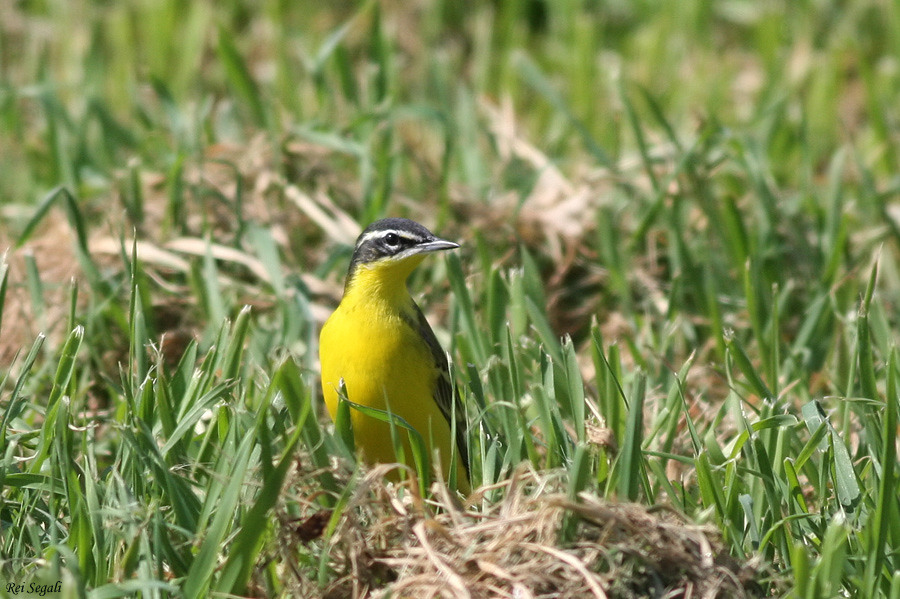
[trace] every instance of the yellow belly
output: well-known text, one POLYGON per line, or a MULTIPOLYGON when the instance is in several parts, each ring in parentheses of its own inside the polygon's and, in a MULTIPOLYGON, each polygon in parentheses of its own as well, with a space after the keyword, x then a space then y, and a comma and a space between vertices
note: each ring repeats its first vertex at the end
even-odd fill
MULTIPOLYGON (((433 457, 435 450, 439 453, 441 468, 446 481, 449 476, 452 442, 450 426, 433 398, 438 375, 430 349, 417 332, 387 306, 372 302, 361 304, 343 302, 325 324, 320 334, 320 356, 323 392, 328 412, 334 420, 338 403, 338 389, 342 378, 350 401, 398 415, 420 434, 433 457)), ((399 461, 392 442, 391 425, 351 409, 351 419, 356 447, 363 460, 369 463, 391 463, 399 461)), ((401 429, 395 429, 402 442, 406 461, 412 464, 412 455, 407 433, 401 429)), ((468 493, 466 472, 458 459, 457 477, 459 489, 468 493)))

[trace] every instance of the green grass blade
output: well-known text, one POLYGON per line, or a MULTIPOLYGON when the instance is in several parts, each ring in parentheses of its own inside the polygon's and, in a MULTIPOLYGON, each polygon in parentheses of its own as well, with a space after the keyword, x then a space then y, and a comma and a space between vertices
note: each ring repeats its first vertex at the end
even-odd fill
MULTIPOLYGON (((22 364, 18 377, 10 395, 7 400, 7 404, 3 413, 3 417, 0 421, 0 447, 7 447, 7 436, 10 423, 13 419, 17 418, 21 412, 27 399, 22 392, 45 340, 45 336, 41 333, 32 345, 22 364)), ((2 485, 2 480, 0 480, 0 485, 2 485)))
POLYGON ((247 65, 240 53, 231 32, 223 27, 218 29, 218 57, 225 69, 227 81, 237 95, 247 106, 255 124, 259 127, 265 129, 268 125, 268 116, 261 90, 253 78, 247 65))
POLYGON ((7 262, 7 252, 6 249, 0 257, 0 335, 3 331, 3 318, 8 282, 9 266, 7 262))
POLYGON ((235 511, 238 507, 253 448, 255 444, 256 430, 250 429, 245 434, 233 456, 223 456, 215 472, 227 482, 215 507, 213 519, 206 531, 195 558, 186 577, 183 593, 186 598, 198 598, 207 596, 217 568, 218 556, 230 533, 229 524, 235 516, 235 511))
POLYGON ((573 343, 570 336, 566 336, 563 345, 563 353, 565 373, 564 383, 565 389, 564 395, 568 404, 568 413, 575 431, 576 436, 579 443, 584 443, 586 438, 585 419, 585 403, 584 386, 573 343))
MULTIPOLYGON (((247 512, 241 522, 240 528, 229 550, 229 555, 215 586, 220 592, 235 593, 244 593, 252 569, 259 557, 265 538, 268 515, 277 502, 289 469, 293 464, 295 449, 302 436, 304 421, 310 412, 306 403, 306 409, 301 412, 302 421, 295 422, 296 429, 287 443, 275 468, 271 470, 262 482, 262 487, 253 505, 247 512)), ((262 432, 268 425, 262 410, 257 429, 262 432)))
POLYGON ((876 400, 879 396, 874 363, 874 353, 871 336, 871 330, 869 320, 871 304, 877 278, 878 268, 877 262, 872 268, 866 289, 859 308, 857 326, 859 365, 859 379, 861 396, 876 400))
POLYGON ((897 500, 896 465, 897 453, 895 436, 900 416, 900 389, 897 384, 897 377, 900 372, 900 361, 896 352, 892 352, 888 362, 886 405, 882 437, 883 441, 879 456, 882 468, 872 518, 870 543, 866 549, 867 556, 866 571, 866 584, 868 596, 876 597, 879 587, 884 587, 883 569, 887 560, 889 539, 888 534, 892 519, 898 512, 897 500))
POLYGON ((629 501, 637 501, 644 470, 642 448, 643 440, 643 416, 646 382, 646 377, 639 372, 634 381, 629 396, 627 422, 624 439, 617 465, 617 469, 619 477, 619 495, 629 501))
POLYGON ((356 451, 355 444, 355 440, 352 423, 351 412, 350 412, 352 404, 347 398, 346 388, 343 379, 341 379, 338 394, 339 399, 335 417, 335 431, 338 437, 343 443, 350 455, 355 455, 356 451))
POLYGON ((402 429, 406 432, 410 445, 413 460, 412 464, 419 478, 420 491, 424 496, 432 478, 431 471, 431 458, 422 435, 400 416, 391 412, 374 408, 343 399, 351 408, 368 417, 390 424, 392 428, 402 429))

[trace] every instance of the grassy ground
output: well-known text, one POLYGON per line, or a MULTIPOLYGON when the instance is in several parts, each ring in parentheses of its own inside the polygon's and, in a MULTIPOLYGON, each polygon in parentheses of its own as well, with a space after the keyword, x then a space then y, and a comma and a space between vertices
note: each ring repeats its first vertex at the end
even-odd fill
POLYGON ((221 2, 44 0, 0 3, 0 251, 0 375, 0 596, 23 596, 31 585, 59 585, 64 596, 229 596, 678 597, 683 596, 900 597, 900 511, 897 464, 900 215, 897 211, 900 21, 884 2, 474 2, 221 2), (449 353, 469 412, 475 493, 464 505, 438 486, 384 485, 381 468, 363 472, 324 416, 317 385, 316 331, 338 299, 351 245, 359 227, 385 214, 410 216, 465 247, 415 273, 411 285, 449 353))

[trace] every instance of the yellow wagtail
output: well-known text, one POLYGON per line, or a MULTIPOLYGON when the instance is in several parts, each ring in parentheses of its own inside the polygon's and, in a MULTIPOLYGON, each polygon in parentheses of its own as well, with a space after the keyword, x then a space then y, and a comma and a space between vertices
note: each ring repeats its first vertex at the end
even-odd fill
MULTIPOLYGON (((358 237, 349 267, 341 302, 322 328, 320 336, 320 357, 323 393, 330 416, 335 419, 339 401, 339 388, 343 382, 348 401, 398 415, 420 434, 433 457, 436 450, 445 479, 449 480, 453 446, 451 419, 456 418, 456 476, 458 489, 466 494, 470 491, 465 418, 461 404, 451 385, 447 358, 427 321, 407 289, 407 279, 428 253, 457 248, 458 244, 438 238, 422 225, 408 219, 388 218, 372 223, 358 237)), ((351 408, 351 421, 355 445, 363 460, 370 463, 390 463, 398 461, 392 441, 391 425, 351 408)), ((407 432, 396 426, 408 459, 412 455, 407 432)))

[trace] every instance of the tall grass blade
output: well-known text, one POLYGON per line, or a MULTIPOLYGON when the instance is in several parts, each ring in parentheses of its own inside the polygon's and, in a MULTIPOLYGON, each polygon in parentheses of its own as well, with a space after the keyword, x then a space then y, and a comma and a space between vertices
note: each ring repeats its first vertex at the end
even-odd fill
MULTIPOLYGON (((890 355, 888 362, 886 404, 880 453, 881 471, 872 519, 870 541, 866 549, 867 556, 866 569, 867 595, 875 598, 880 587, 885 588, 887 582, 884 578, 884 567, 889 558, 892 563, 894 558, 887 556, 893 552, 888 547, 891 519, 897 517, 898 513, 897 475, 896 470, 897 451, 895 438, 900 415, 900 389, 897 384, 897 378, 900 373, 900 360, 895 350, 890 355)), ((891 570, 897 569, 893 563, 891 570)))
MULTIPOLYGON (((227 482, 215 507, 213 517, 187 575, 183 591, 185 597, 200 597, 207 596, 217 568, 218 555, 230 533, 229 524, 235 516, 235 511, 238 507, 253 448, 255 444, 256 430, 248 429, 233 455, 221 455, 216 471, 227 482)), ((207 496, 208 503, 212 496, 207 496)))
POLYGON ((221 26, 218 32, 218 45, 217 49, 219 58, 225 69, 227 80, 236 94, 247 106, 255 124, 259 127, 265 129, 268 125, 268 113, 265 106, 261 91, 239 51, 231 32, 221 26))
POLYGON ((617 465, 619 480, 619 495, 629 501, 636 501, 638 497, 644 470, 642 449, 643 439, 643 417, 646 383, 646 376, 642 373, 638 373, 632 385, 628 403, 627 424, 625 431, 625 435, 617 465))
MULTIPOLYGON (((295 422, 295 431, 289 439, 275 468, 270 470, 263 480, 261 489, 252 506, 243 517, 239 531, 230 548, 228 557, 215 586, 219 591, 229 593, 244 593, 253 567, 257 561, 264 542, 267 529, 267 516, 278 500, 289 469, 293 464, 294 453, 304 429, 304 422, 295 422)), ((257 431, 262 432, 267 426, 265 415, 266 410, 261 410, 257 423, 257 431)), ((309 408, 302 411, 303 421, 309 414, 309 408)))

